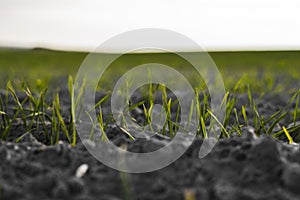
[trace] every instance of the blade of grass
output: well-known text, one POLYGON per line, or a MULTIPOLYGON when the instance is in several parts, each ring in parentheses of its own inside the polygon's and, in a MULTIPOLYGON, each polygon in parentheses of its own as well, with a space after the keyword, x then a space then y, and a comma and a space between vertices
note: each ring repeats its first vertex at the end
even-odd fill
POLYGON ((71 143, 71 139, 66 125, 64 121, 62 115, 61 117, 60 108, 59 94, 57 92, 55 99, 55 106, 54 104, 55 109, 55 113, 58 120, 60 126, 65 135, 70 143, 71 143))
POLYGON ((287 111, 283 113, 271 124, 271 125, 267 131, 267 134, 271 134, 276 124, 278 124, 280 120, 281 120, 286 116, 288 112, 287 111))
POLYGON ((244 120, 244 121, 248 127, 249 124, 248 123, 248 120, 245 107, 243 104, 242 109, 242 113, 244 120))
POLYGON ((297 94, 297 98, 295 104, 295 108, 293 114, 293 120, 294 126, 296 124, 297 116, 299 108, 298 109, 299 103, 299 94, 297 94))
POLYGON ((207 133, 205 124, 204 120, 202 116, 200 116, 201 128, 201 130, 203 134, 203 138, 207 138, 207 133))
POLYGON ((76 125, 75 106, 75 102, 76 104, 74 97, 74 84, 72 76, 70 75, 68 79, 68 85, 70 94, 71 108, 70 107, 71 115, 70 124, 69 132, 72 132, 72 140, 71 144, 73 147, 75 146, 77 142, 76 143, 77 136, 76 132, 76 128, 75 123, 76 125))
MULTIPOLYGON (((13 86, 10 81, 8 81, 7 86, 8 91, 9 91, 13 98, 15 102, 16 104, 17 102, 18 107, 17 109, 21 112, 21 116, 23 123, 23 124, 26 130, 27 124, 26 117, 25 113, 23 109, 22 103, 19 100, 18 96, 17 96, 13 86)), ((24 103, 26 100, 25 98, 24 103)))
POLYGON ((109 95, 106 95, 98 101, 93 108, 88 111, 89 112, 90 112, 98 107, 104 102, 108 99, 109 95))
POLYGON ((121 127, 120 126, 120 130, 129 136, 130 139, 134 141, 136 139, 129 133, 130 132, 125 129, 126 128, 121 127))
POLYGON ((230 136, 227 131, 223 125, 217 118, 210 110, 207 110, 207 111, 214 119, 219 125, 221 127, 222 131, 225 135, 225 136, 229 138, 230 136))
POLYGON ((192 100, 190 107, 188 119, 187 128, 189 131, 190 127, 190 126, 193 114, 194 108, 194 100, 192 100))
POLYGON ((103 115, 101 106, 99 106, 99 115, 97 117, 100 129, 101 129, 101 140, 107 142, 110 140, 108 138, 105 131, 105 127, 103 119, 103 115))
POLYGON ((291 136, 285 127, 283 126, 282 128, 289 142, 289 144, 293 144, 294 142, 291 136))
POLYGON ((18 143, 28 134, 35 130, 36 130, 36 128, 32 128, 34 129, 31 129, 27 131, 16 139, 15 142, 18 143))

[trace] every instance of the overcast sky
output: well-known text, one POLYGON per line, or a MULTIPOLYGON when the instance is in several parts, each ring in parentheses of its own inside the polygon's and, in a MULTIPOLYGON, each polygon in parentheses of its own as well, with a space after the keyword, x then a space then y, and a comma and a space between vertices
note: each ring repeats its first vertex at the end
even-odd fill
POLYGON ((227 50, 242 49, 246 50, 257 49, 300 49, 300 1, 282 0, 186 0, 104 0, 0 0, 0 46, 21 47, 41 47, 72 50, 90 50, 96 47, 109 38, 126 31, 139 28, 163 28, 179 32, 189 37, 208 50, 227 50))

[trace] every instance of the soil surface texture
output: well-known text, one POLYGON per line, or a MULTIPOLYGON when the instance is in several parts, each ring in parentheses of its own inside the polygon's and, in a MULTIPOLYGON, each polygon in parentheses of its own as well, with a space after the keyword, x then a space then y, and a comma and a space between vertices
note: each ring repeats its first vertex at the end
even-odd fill
MULTIPOLYGON (((181 199, 192 200, 196 199, 207 200, 300 200, 300 149, 298 144, 288 145, 286 141, 280 141, 264 135, 257 136, 251 126, 243 127, 241 136, 220 139, 211 152, 204 159, 199 159, 198 154, 203 140, 197 137, 188 149, 177 161, 158 171, 140 174, 132 174, 117 171, 108 167, 97 160, 88 152, 80 140, 76 146, 72 147, 62 138, 58 145, 49 146, 47 141, 38 133, 34 132, 23 137, 18 144, 14 139, 24 133, 21 122, 14 125, 7 141, 0 142, 0 200, 46 200, 61 199, 84 200, 107 200, 136 199, 144 200, 181 199)), ((123 134, 119 134, 120 129, 113 125, 108 128, 107 134, 111 141, 118 145, 127 144, 128 150, 135 152, 143 152, 159 148, 169 141, 153 138, 146 142, 141 140, 131 141, 123 134)), ((285 106, 289 97, 283 97, 265 96, 258 104, 259 112, 267 116, 272 115, 278 109, 285 106)), ((61 102, 65 110, 69 110, 68 94, 61 93, 61 102)), ((247 95, 239 95, 236 109, 247 103, 247 95)), ((287 126, 291 119, 286 119, 282 124, 287 126)), ((101 98, 104 94, 98 94, 97 98, 101 98)))

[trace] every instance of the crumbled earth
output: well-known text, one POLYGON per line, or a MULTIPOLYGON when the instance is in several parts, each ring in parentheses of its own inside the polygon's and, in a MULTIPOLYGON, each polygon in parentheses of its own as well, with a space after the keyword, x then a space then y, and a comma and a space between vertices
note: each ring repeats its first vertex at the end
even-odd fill
POLYGON ((73 199, 77 200, 112 199, 193 199, 239 200, 244 199, 267 200, 300 199, 300 150, 298 145, 288 145, 283 142, 275 140, 269 137, 254 137, 249 128, 244 128, 244 137, 236 137, 229 139, 220 139, 210 154, 201 160, 197 157, 202 140, 197 138, 182 157, 167 167, 158 171, 141 174, 131 174, 119 172, 104 165, 91 156, 86 150, 84 146, 80 144, 73 148, 69 144, 62 142, 53 146, 47 146, 27 137, 20 143, 0 142, 0 199, 6 200, 23 199, 31 200, 36 199, 73 199), (79 167, 85 164, 89 167, 84 171, 80 176, 76 175, 79 167))
MULTIPOLYGON (((46 141, 41 132, 35 131, 24 136, 19 143, 14 142, 16 138, 25 133, 21 122, 15 122, 7 141, 0 142, 0 200, 41 200, 65 199, 84 200, 94 200, 99 199, 104 200, 139 199, 143 200, 150 199, 161 200, 159 199, 215 200, 300 200, 300 149, 298 144, 289 145, 284 141, 279 141, 267 136, 262 135, 258 137, 259 133, 254 134, 252 126, 244 127, 242 136, 235 136, 229 139, 221 138, 211 152, 204 159, 199 159, 198 155, 202 142, 202 138, 196 138, 188 149, 178 160, 166 167, 157 171, 140 174, 132 174, 117 171, 106 166, 90 155, 80 140, 77 146, 71 147, 62 136, 58 145, 49 146, 49 141, 46 141)), ((162 138, 158 139, 154 137, 146 142, 142 140, 130 141, 116 126, 109 126, 106 134, 112 142, 119 146, 126 144, 129 151, 140 152, 152 151, 165 145, 169 140, 162 138)), ((266 95, 257 105, 259 112, 267 117, 273 114, 279 109, 285 106, 290 97, 284 96, 275 97, 266 95)), ((61 98, 63 117, 67 117, 69 107, 68 94, 61 92, 61 98)), ((237 110, 247 103, 247 95, 239 95, 236 105, 237 110)), ((287 127, 291 120, 287 118, 280 122, 287 127)), ((249 125, 253 124, 250 116, 254 114, 249 112, 249 125)), ((96 98, 100 99, 104 94, 97 94, 96 98)))

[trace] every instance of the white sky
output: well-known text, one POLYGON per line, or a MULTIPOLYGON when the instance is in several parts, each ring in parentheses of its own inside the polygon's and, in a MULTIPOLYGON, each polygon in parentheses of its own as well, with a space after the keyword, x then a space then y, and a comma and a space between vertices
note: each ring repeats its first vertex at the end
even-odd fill
POLYGON ((93 49, 112 36, 137 28, 160 28, 169 29, 184 34, 209 50, 227 50, 242 49, 247 50, 270 49, 300 49, 300 1, 283 0, 184 0, 79 0, 0 0, 0 46, 21 47, 45 47, 59 49, 82 50, 89 50, 93 49))

